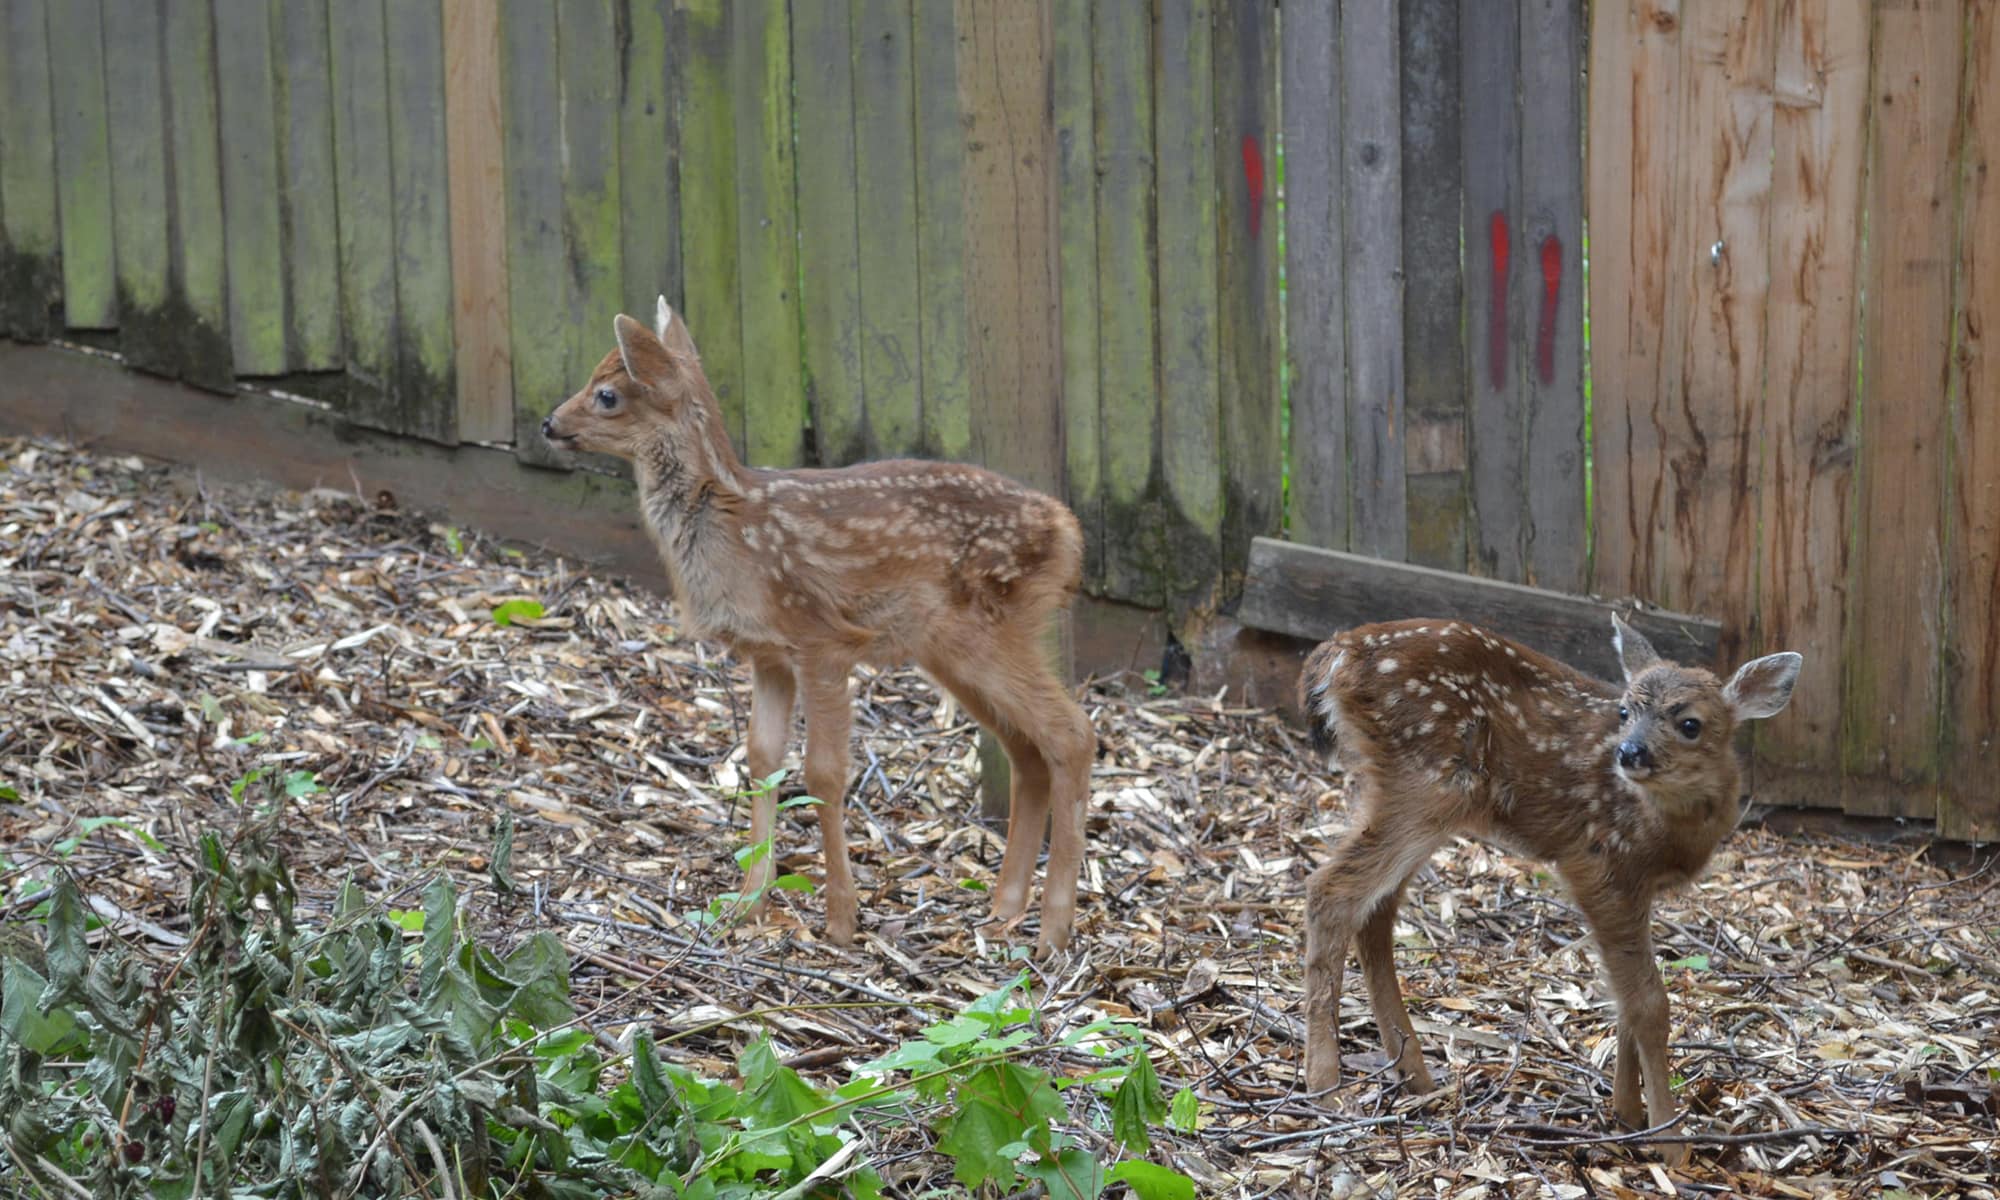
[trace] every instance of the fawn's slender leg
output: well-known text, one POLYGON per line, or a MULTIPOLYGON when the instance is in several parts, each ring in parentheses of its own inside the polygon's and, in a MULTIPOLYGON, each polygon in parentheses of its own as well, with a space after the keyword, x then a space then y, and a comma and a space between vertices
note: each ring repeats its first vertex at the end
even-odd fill
POLYGON ((1012 920, 1026 909, 1035 863, 1043 842, 1049 804, 1050 771, 1034 741, 1014 727, 998 719, 989 702, 969 677, 942 663, 926 663, 926 670, 963 705, 969 716, 1001 742, 1010 762, 1010 795, 1009 822, 1003 857, 992 900, 993 918, 1000 921, 1012 920))
POLYGON ((1406 1086, 1418 1093, 1430 1092, 1434 1086, 1423 1060, 1421 1047, 1402 998, 1393 955, 1393 929, 1407 882, 1407 878, 1366 918, 1355 939, 1378 1030, 1387 1057, 1394 1063, 1406 1086))
MULTIPOLYGON (((782 658, 762 657, 753 660, 752 702, 747 741, 747 756, 753 791, 750 840, 752 846, 768 843, 773 837, 777 799, 774 793, 759 789, 759 785, 780 767, 789 733, 796 691, 796 679, 789 665, 782 658)), ((774 873, 773 853, 767 852, 747 870, 743 886, 744 894, 758 894, 752 912, 761 912, 769 901, 765 892, 774 873)))
POLYGON ((844 830, 844 799, 850 772, 852 711, 847 664, 807 663, 801 672, 807 739, 805 777, 808 794, 816 799, 826 873, 827 935, 837 945, 851 945, 857 928, 857 903, 844 830))
MULTIPOLYGON (((1618 1010, 1618 1057, 1614 1069, 1614 1107, 1620 1117, 1638 1127, 1662 1125, 1677 1113, 1668 1054, 1670 1026, 1668 998, 1654 954, 1650 933, 1650 901, 1614 899, 1608 892, 1576 888, 1577 897, 1598 943, 1618 1010), (1643 1085, 1646 1100, 1644 1117, 1637 1119, 1636 1097, 1643 1085)), ((1658 1148, 1664 1161, 1673 1166, 1686 1161, 1686 1145, 1670 1144, 1658 1148)))

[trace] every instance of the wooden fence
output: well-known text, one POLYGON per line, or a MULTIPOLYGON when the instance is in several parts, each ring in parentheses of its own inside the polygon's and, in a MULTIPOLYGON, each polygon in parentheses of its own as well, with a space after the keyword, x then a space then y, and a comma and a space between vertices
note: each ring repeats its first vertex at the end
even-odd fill
POLYGON ((665 293, 687 314, 735 437, 753 463, 829 463, 900 454, 976 459, 1066 494, 1088 528, 1092 592, 1196 619, 1229 599, 1251 537, 1265 535, 1565 590, 1627 595, 1724 619, 1727 656, 1784 644, 1808 654, 1797 702, 1757 743, 1757 781, 1764 798, 1938 817, 1947 833, 1992 836, 2000 697, 2000 416, 1980 349, 1984 313, 2000 301, 1973 248, 2000 244, 2000 204, 1988 182, 1996 0, 1749 0, 1513 0, 436 0, 0 0, 0 327, 20 340, 59 336, 120 350, 133 366, 225 391, 244 381, 327 400, 354 423, 426 439, 510 445, 524 464, 558 468, 533 428, 609 347, 611 317, 665 293))

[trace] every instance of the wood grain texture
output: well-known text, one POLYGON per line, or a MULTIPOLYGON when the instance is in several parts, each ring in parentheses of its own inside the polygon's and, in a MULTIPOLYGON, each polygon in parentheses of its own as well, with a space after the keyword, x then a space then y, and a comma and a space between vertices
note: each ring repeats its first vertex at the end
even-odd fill
POLYGON ((506 173, 503 137, 499 0, 444 0, 443 9, 446 163, 449 198, 450 257, 458 434, 465 440, 492 443, 511 442, 515 435, 507 277, 506 173))
POLYGON ((381 4, 362 3, 342 8, 330 21, 341 298, 348 380, 345 411, 350 420, 367 427, 400 432, 406 425, 394 394, 396 367, 396 228, 385 20, 381 4))
POLYGON ((1281 43, 1285 156, 1287 301, 1285 318, 1291 418, 1289 533, 1297 541, 1334 550, 1349 547, 1348 412, 1345 345, 1345 294, 1340 163, 1342 93, 1337 5, 1311 4, 1287 11, 1281 43))
MULTIPOLYGON (((458 439, 451 240, 445 98, 445 53, 440 5, 390 3, 385 6, 390 115, 392 198, 395 221, 396 341, 394 391, 406 430, 414 435, 449 444, 458 439)), ((616 262, 615 240, 608 251, 616 262)))
POLYGON ((225 232, 223 226, 214 32, 207 5, 166 5, 163 30, 174 215, 173 252, 174 276, 185 320, 180 332, 180 377, 188 382, 227 394, 235 391, 227 299, 225 232))
POLYGON ((1261 538, 1253 542, 1239 619, 1250 627, 1318 641, 1362 623, 1415 617, 1465 621, 1505 636, 1606 680, 1622 678, 1612 640, 1610 617, 1614 611, 1647 637, 1663 655, 1681 662, 1702 663, 1714 660, 1720 629, 1713 620, 1656 610, 1637 611, 1570 594, 1261 538))
POLYGON ((858 194, 863 374, 867 409, 867 445, 870 458, 918 453, 921 444, 923 383, 920 332, 918 257, 910 243, 917 224, 914 89, 911 47, 911 0, 852 0, 852 40, 858 194))
MULTIPOLYGON (((1867 185, 1868 237, 1862 268, 1864 295, 1856 569, 1848 627, 1843 763, 1852 772, 1929 785, 1937 781, 1943 644, 1945 436, 1954 260, 1962 5, 1932 2, 1876 12, 1873 149, 1867 185)), ((1929 817, 1930 805, 1904 815, 1929 817)))
POLYGON ((764 0, 760 3, 738 4, 732 18, 737 130, 737 182, 746 454, 756 465, 793 466, 803 462, 807 416, 799 340, 798 273, 791 87, 792 62, 785 0, 764 0))
POLYGON ((107 329, 116 326, 115 248, 111 211, 112 193, 103 52, 102 11, 98 0, 67 0, 49 5, 46 15, 49 57, 60 68, 51 70, 65 324, 74 329, 107 329))
POLYGON ((619 135, 622 275, 624 286, 621 309, 647 323, 661 294, 677 305, 681 296, 678 135, 674 87, 678 43, 671 0, 615 0, 621 48, 619 135))
POLYGON ((1406 409, 1403 381, 1400 130, 1398 116, 1400 84, 1395 0, 1341 0, 1342 180, 1345 209, 1345 290, 1353 499, 1353 547, 1357 552, 1399 561, 1407 556, 1407 499, 1404 456, 1406 409))
POLYGON ((1214 0, 1215 137, 1213 152, 1217 202, 1217 300, 1223 478, 1221 594, 1233 595, 1253 536, 1279 534, 1283 519, 1284 442, 1278 332, 1282 321, 1277 287, 1280 265, 1278 64, 1276 7, 1261 0, 1214 0))
POLYGON ((1154 170, 1150 22, 1137 5, 1098 6, 1093 25, 1097 175, 1097 242, 1099 351, 1104 487, 1103 545, 1105 592, 1126 602, 1159 606, 1164 599, 1159 570, 1162 530, 1157 493, 1158 380, 1156 282, 1152 237, 1154 170))
MULTIPOLYGON (((962 105, 963 68, 959 49, 970 36, 967 5, 928 0, 912 7, 912 46, 916 128, 917 246, 924 452, 927 456, 950 460, 983 459, 989 451, 980 440, 991 427, 974 396, 974 383, 968 378, 970 305, 976 300, 968 285, 968 126, 972 114, 962 105)), ((1024 107, 1007 122, 1042 128, 1036 162, 1020 164, 1042 192, 1023 197, 1022 228, 1031 232, 1042 218, 1036 206, 1050 205, 1047 133, 1049 44, 1047 3, 1037 2, 1005 16, 995 13, 993 30, 1021 48, 1040 73, 1031 92, 1013 90, 1024 107)), ((1026 429, 1040 429, 1037 412, 1044 404, 1060 408, 1060 398, 1052 386, 1046 399, 1035 398, 1023 414, 1026 429)), ((1045 446, 1030 451, 1038 465, 1052 447, 1056 463, 1061 459, 1060 425, 1045 446)), ((1039 302, 1057 313, 1055 282, 1047 279, 1039 302)), ((1062 481, 1060 468, 1041 485, 1057 489, 1062 481)), ((1022 252, 1032 250, 1034 233, 1026 232, 1022 252)))
POLYGON ((1058 201, 1059 278, 1061 320, 1061 408, 1064 418, 1066 498, 1084 528, 1085 588, 1095 592, 1103 586, 1103 472, 1099 373, 1098 278, 1095 135, 1095 94, 1092 49, 1092 7, 1086 4, 1055 3, 1052 14, 1052 89, 1058 201))
POLYGON ((280 208, 280 153, 275 96, 272 8, 267 0, 213 0, 220 128, 223 132, 221 163, 231 339, 236 373, 240 376, 275 376, 287 370, 287 299, 280 208))
MULTIPOLYGON (((1992 842, 2000 831, 2000 661, 2000 97, 1988 86, 1967 87, 1968 105, 1963 146, 1966 157, 1958 261, 1960 278, 1949 503, 1950 547, 1947 624, 1953 645, 1945 660, 1944 710, 1948 717, 1947 749, 1937 809, 1938 831, 1945 837, 1992 842)), ((2000 3, 1978 0, 1969 7, 1966 77, 1977 82, 2000 78, 2000 3)))
POLYGON ((180 332, 173 297, 168 161, 161 13, 157 6, 137 6, 104 29, 114 237, 118 245, 117 270, 120 351, 129 366, 157 374, 178 374, 180 332))
MULTIPOLYGON (((1582 0, 1521 0, 1521 142, 1519 278, 1526 294, 1514 308, 1527 409, 1525 448, 1527 496, 1526 572, 1529 582, 1563 591, 1580 591, 1586 583, 1588 547, 1584 460, 1582 206, 1582 0)), ((1763 205, 1765 191, 1742 198, 1737 219, 1748 219, 1763 205)), ((1754 93, 1736 98, 1750 110, 1758 105, 1754 93)), ((1768 74, 1760 73, 1752 87, 1768 86, 1768 74)), ((1753 47, 1768 52, 1768 42, 1753 47)))
POLYGON ((744 446, 742 367, 744 350, 738 280, 737 125, 732 77, 731 6, 720 0, 679 0, 677 23, 683 69, 676 73, 681 130, 681 255, 685 304, 682 313, 700 350, 703 366, 739 454, 744 446))
POLYGON ((1848 604, 1856 432, 1852 427, 1859 323, 1862 192, 1867 141, 1870 14, 1838 0, 1804 0, 1779 7, 1774 74, 1772 232, 1759 523, 1757 653, 1791 649, 1805 657, 1791 704, 1783 713, 1758 725, 1752 769, 1760 796, 1767 767, 1790 773, 1826 771, 1834 781, 1800 793, 1817 804, 1838 806, 1843 795, 1838 776, 1844 641, 1848 604))
POLYGON ((505 187, 508 337, 513 401, 515 453, 524 461, 552 465, 555 457, 539 432, 539 422, 578 385, 568 377, 567 346, 568 311, 566 246, 563 230, 562 170, 560 160, 539 148, 560 143, 560 86, 555 45, 556 19, 554 0, 502 0, 500 19, 505 187))
MULTIPOLYGON (((583 387, 600 359, 615 346, 614 321, 627 294, 621 254, 622 187, 619 141, 620 72, 607 68, 620 60, 621 48, 614 0, 558 0, 556 61, 560 99, 563 270, 547 284, 565 288, 563 383, 552 398, 556 401, 583 387)), ((650 324, 650 307, 638 315, 650 324)))
MULTIPOLYGON (((1216 587, 1223 519, 1222 463, 1225 450, 1219 370, 1218 222, 1248 221, 1241 197, 1218 213, 1218 190, 1241 191, 1241 165, 1217 148, 1238 141, 1236 114, 1219 110, 1209 5, 1201 0, 1160 0, 1155 27, 1156 224, 1160 342, 1160 446, 1165 552, 1161 564, 1169 604, 1182 611, 1202 603, 1216 587), (1234 169, 1227 181, 1218 181, 1218 162, 1234 169)), ((1234 397, 1254 406, 1259 392, 1234 397)), ((1255 127, 1242 136, 1258 137, 1255 127)))
POLYGON ((282 170, 280 193, 289 318, 289 365, 295 371, 325 371, 339 368, 343 353, 333 106, 327 0, 288 0, 273 7, 279 67, 276 94, 282 170))
MULTIPOLYGON (((1405 474, 1409 561, 1448 570, 1464 570, 1467 563, 1468 514, 1466 373, 1460 227, 1463 201, 1460 0, 1406 0, 1400 5, 1401 219, 1404 285, 1403 344, 1406 403, 1405 474)), ((1580 473, 1580 445, 1575 456, 1580 473)))
POLYGON ((59 326, 61 276, 56 163, 45 0, 7 0, 0 7, 0 25, 7 35, 0 39, 0 232, 0 330, 19 340, 42 340, 59 326))
MULTIPOLYGON (((1513 329, 1517 308, 1513 296, 1520 217, 1519 164, 1522 132, 1518 93, 1520 38, 1518 5, 1487 0, 1463 0, 1460 15, 1464 185, 1462 218, 1469 415, 1469 491, 1477 519, 1470 537, 1470 567, 1481 574, 1521 583, 1527 577, 1526 400, 1513 329)), ((1599 54, 1615 54, 1618 48, 1600 45, 1599 54)))
POLYGON ((803 284, 801 307, 807 389, 820 463, 842 465, 865 459, 865 396, 861 366, 861 303, 850 7, 843 3, 793 5, 792 22, 798 126, 799 219, 803 284))

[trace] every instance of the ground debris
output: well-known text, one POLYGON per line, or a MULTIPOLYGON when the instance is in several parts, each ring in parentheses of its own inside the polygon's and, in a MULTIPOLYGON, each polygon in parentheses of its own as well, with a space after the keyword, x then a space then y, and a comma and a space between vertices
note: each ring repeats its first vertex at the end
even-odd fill
MULTIPOLYGON (((722 1074, 749 1033, 763 1029, 802 1071, 866 1059, 1010 977, 1034 931, 983 923, 1003 840, 973 820, 979 765, 973 727, 913 672, 862 677, 850 826, 863 901, 863 943, 846 952, 823 943, 817 896, 786 891, 763 928, 710 923, 711 901, 736 886, 746 813, 747 672, 714 648, 678 635, 664 599, 539 552, 523 551, 342 490, 221 489, 133 458, 99 457, 44 440, 0 442, 0 918, 30 910, 60 868, 83 880, 108 928, 166 957, 189 933, 183 886, 199 832, 238 823, 251 779, 291 808, 282 837, 302 894, 301 920, 327 914, 344 882, 410 909, 438 871, 450 872, 477 928, 508 946, 547 929, 570 948, 576 1003, 607 1043, 676 1031, 690 1068, 722 1074), (510 861, 493 862, 501 808, 513 813, 510 861)), ((1146 1026, 1168 1091, 1195 1090, 1203 1126, 1158 1151, 1212 1195, 1630 1196, 1883 1194, 1993 1196, 2000 1145, 2000 869, 1946 871, 1921 849, 1737 832, 1702 882, 1660 904, 1655 926, 1672 1000, 1692 1168, 1668 1174, 1607 1123, 1614 1018, 1576 913, 1547 872, 1473 841, 1452 843, 1413 884, 1397 933, 1406 990, 1443 1090, 1413 1098, 1384 1083, 1361 988, 1349 988, 1343 1022, 1354 1067, 1332 1110, 1301 1094, 1301 886, 1342 824, 1341 788, 1270 715, 1129 681, 1093 683, 1084 699, 1100 736, 1076 952, 1039 970, 1056 1020, 1130 1019, 1146 1026)), ((891 1183, 925 1178, 921 1130, 884 1131, 871 1149, 891 1183)), ((820 876, 809 809, 780 820, 780 870, 820 876)))

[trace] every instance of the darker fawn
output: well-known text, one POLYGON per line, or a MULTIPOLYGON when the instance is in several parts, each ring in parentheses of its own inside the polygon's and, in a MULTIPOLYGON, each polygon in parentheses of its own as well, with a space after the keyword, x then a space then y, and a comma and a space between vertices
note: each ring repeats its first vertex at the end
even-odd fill
POLYGON ((1708 671, 1664 661, 1642 636, 1614 616, 1615 641, 1625 677, 1622 690, 1463 622, 1411 620, 1352 629, 1317 646, 1305 663, 1300 687, 1317 745, 1336 754, 1352 787, 1354 825, 1307 884, 1307 1081, 1316 1092, 1338 1083, 1338 1009, 1347 947, 1355 939, 1382 1045, 1406 1084, 1420 1093, 1433 1086, 1397 986, 1391 933, 1405 884, 1437 847, 1457 833, 1481 836, 1557 867, 1594 933, 1615 995, 1619 1021, 1613 1099, 1615 1113, 1633 1127, 1662 1124, 1675 1114, 1668 1063, 1668 1002, 1649 936, 1650 908, 1656 893, 1694 878, 1738 820, 1740 775, 1731 737, 1739 721, 1772 716, 1785 708, 1802 660, 1798 653, 1777 653, 1745 664, 1725 684, 1708 671))
MULTIPOLYGON (((805 786, 818 801, 825 856, 828 935, 846 945, 856 935, 856 898, 843 828, 843 800, 850 774, 850 673, 858 663, 891 666, 914 662, 1000 740, 1012 764, 1011 822, 992 907, 997 920, 1024 912, 1046 823, 1050 848, 1039 947, 1062 948, 1071 940, 1095 739, 1086 715, 1045 660, 1041 635, 1080 586, 1082 537, 1076 517, 1057 500, 975 466, 889 460, 834 470, 775 470, 743 466, 734 453, 690 335, 661 297, 653 332, 623 314, 615 319, 615 344, 584 387, 543 421, 543 434, 557 447, 615 454, 634 462, 643 517, 668 567, 683 619, 696 635, 722 640, 754 669, 747 766, 758 781, 775 773, 785 750, 795 698, 802 694, 806 725, 805 786)), ((752 844, 771 838, 777 798, 764 790, 752 801, 752 844)), ((769 855, 749 868, 745 889, 759 896, 773 874, 769 855)))

